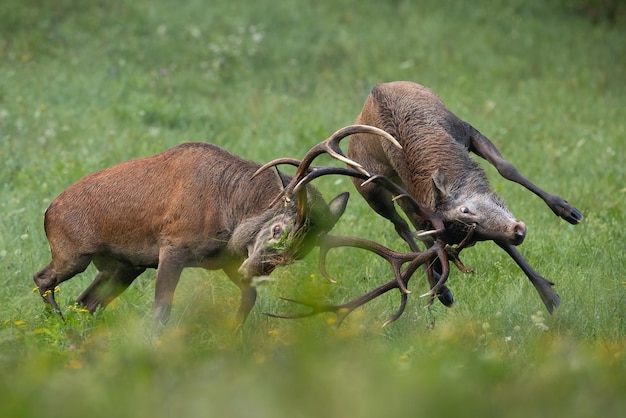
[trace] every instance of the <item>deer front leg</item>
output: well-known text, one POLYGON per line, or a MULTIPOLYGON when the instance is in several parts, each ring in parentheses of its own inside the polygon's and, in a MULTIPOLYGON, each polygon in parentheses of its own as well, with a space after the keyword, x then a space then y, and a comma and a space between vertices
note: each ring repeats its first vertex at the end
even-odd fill
POLYGON ((469 150, 483 158, 493 165, 498 171, 500 175, 506 179, 517 183, 534 193, 541 198, 556 215, 572 224, 578 224, 583 220, 583 216, 581 212, 559 196, 548 193, 537 186, 519 172, 513 164, 505 160, 492 142, 472 127, 472 132, 470 139, 470 146, 469 150))
POLYGON ((550 314, 552 314, 555 308, 558 308, 560 304, 560 298, 556 292, 551 288, 554 284, 537 273, 523 257, 515 247, 509 244, 507 244, 496 242, 500 247, 506 251, 509 255, 524 272, 538 292, 543 302, 550 314))
POLYGON ((163 247, 159 253, 159 258, 155 288, 155 300, 153 317, 156 323, 164 327, 169 319, 173 301, 174 293, 178 283, 185 264, 184 262, 185 258, 181 250, 171 247, 163 247))
POLYGON ((256 287, 254 287, 250 279, 243 279, 241 275, 238 272, 238 266, 229 265, 223 268, 224 271, 235 285, 241 290, 241 300, 239 308, 237 312, 236 321, 236 327, 240 327, 244 323, 255 304, 257 296, 257 292, 256 287))
POLYGON ((395 208, 392 194, 383 187, 378 184, 371 182, 363 184, 359 179, 352 180, 358 191, 363 197, 371 208, 379 215, 389 220, 394 226, 397 233, 409 246, 412 252, 418 252, 419 248, 407 223, 400 215, 395 208))

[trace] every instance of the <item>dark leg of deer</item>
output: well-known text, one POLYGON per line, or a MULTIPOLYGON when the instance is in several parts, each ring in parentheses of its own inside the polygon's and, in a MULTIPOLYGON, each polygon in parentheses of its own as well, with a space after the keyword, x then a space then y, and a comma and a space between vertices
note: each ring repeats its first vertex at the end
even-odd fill
POLYGON ((381 186, 375 183, 359 184, 356 180, 355 183, 360 193, 365 199, 368 204, 376 213, 392 222, 398 235, 407 243, 412 251, 416 252, 420 250, 414 239, 408 224, 400 215, 396 210, 393 199, 393 194, 381 186))
POLYGON ((106 307, 109 303, 123 292, 139 275, 145 271, 145 268, 120 268, 118 269, 104 270, 99 272, 94 280, 77 299, 77 302, 83 306, 92 313, 99 307, 106 307))
POLYGON ((536 289, 550 314, 552 314, 555 308, 558 308, 560 304, 560 298, 552 287, 554 283, 546 279, 537 273, 523 257, 513 245, 496 242, 499 246, 505 250, 509 255, 518 265, 522 269, 536 289))
POLYGON ((559 196, 548 193, 537 186, 519 172, 513 164, 505 160, 493 143, 479 132, 472 128, 470 150, 485 159, 493 165, 504 178, 517 183, 521 185, 537 195, 546 203, 555 214, 572 224, 578 224, 583 220, 583 216, 581 212, 559 196))

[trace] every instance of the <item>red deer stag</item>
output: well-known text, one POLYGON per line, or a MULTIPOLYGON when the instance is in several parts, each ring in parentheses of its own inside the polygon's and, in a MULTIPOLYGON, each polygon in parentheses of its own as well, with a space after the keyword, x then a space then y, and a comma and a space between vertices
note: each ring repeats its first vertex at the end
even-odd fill
MULTIPOLYGON (((418 203, 442 216, 446 229, 437 237, 450 245, 465 239, 469 231, 473 230, 471 241, 467 245, 483 240, 492 240, 509 254, 532 282, 549 312, 560 305, 560 299, 552 288, 553 283, 540 276, 521 255, 515 247, 523 242, 526 234, 526 224, 514 218, 504 204, 490 189, 484 172, 467 153, 471 151, 493 164, 504 178, 520 184, 540 197, 554 213, 572 224, 582 222, 583 215, 561 197, 547 193, 525 177, 509 162, 505 161, 494 145, 476 129, 450 112, 437 95, 427 88, 411 82, 392 82, 375 86, 368 97, 356 123, 376 126, 390 133, 403 145, 401 149, 393 147, 372 135, 360 133, 352 136, 349 144, 348 157, 357 162, 368 172, 380 174, 403 186, 418 203)), ((375 211, 392 222, 399 234, 415 252, 418 248, 408 225, 397 213, 389 190, 374 182, 362 183, 353 179, 358 190, 375 211)), ((446 287, 438 284, 436 292, 441 302, 448 306, 453 303, 452 295, 446 287)), ((424 218, 402 207, 417 230, 425 227, 424 218)), ((438 281, 430 278, 433 289, 438 281)), ((400 200, 400 206, 406 206, 406 200, 400 200)))
POLYGON ((257 293, 252 279, 257 276, 270 274, 276 266, 285 265, 306 255, 322 235, 331 230, 344 211, 349 193, 342 193, 327 205, 316 189, 306 184, 314 178, 305 179, 308 167, 316 156, 325 152, 338 159, 358 167, 345 157, 337 144, 342 138, 359 132, 382 136, 399 146, 391 136, 375 127, 349 126, 338 131, 307 153, 296 176, 284 187, 289 178, 277 171, 260 173, 252 178, 261 165, 237 157, 216 146, 204 143, 188 143, 180 145, 155 156, 128 161, 85 177, 68 188, 53 201, 46 211, 44 225, 52 256, 52 262, 33 277, 44 301, 60 315, 60 310, 54 298, 54 287, 84 271, 92 261, 99 272, 94 280, 76 300, 91 312, 105 306, 120 294, 147 268, 157 268, 154 316, 159 323, 165 324, 169 318, 175 289, 183 269, 187 267, 222 269, 241 290, 241 302, 238 312, 239 323, 243 323, 254 305, 257 293))

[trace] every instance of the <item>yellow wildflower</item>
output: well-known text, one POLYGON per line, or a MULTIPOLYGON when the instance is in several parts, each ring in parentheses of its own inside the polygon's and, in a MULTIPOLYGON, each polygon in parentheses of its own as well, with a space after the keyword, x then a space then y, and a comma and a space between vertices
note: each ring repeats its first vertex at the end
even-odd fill
POLYGON ((77 359, 71 359, 66 365, 67 368, 70 369, 74 369, 74 370, 82 368, 83 364, 81 360, 77 359))

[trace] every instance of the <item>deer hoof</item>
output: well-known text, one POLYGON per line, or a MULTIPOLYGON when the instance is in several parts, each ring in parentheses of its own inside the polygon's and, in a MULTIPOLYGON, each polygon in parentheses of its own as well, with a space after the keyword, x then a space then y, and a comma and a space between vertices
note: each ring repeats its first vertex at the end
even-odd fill
POLYGON ((583 220, 583 216, 581 212, 577 209, 572 207, 571 212, 562 217, 571 224, 575 225, 579 223, 583 220))

